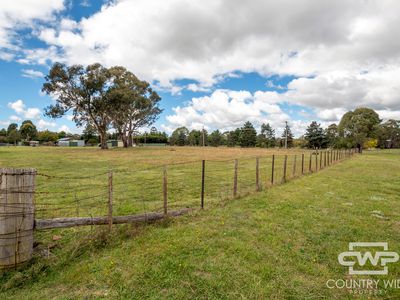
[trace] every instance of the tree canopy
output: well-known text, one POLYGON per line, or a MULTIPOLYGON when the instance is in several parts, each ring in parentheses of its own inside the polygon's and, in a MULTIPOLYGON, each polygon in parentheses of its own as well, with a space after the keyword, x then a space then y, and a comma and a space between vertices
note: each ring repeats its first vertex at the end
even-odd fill
POLYGON ((123 139, 125 147, 129 145, 133 131, 139 127, 152 124, 162 110, 157 106, 161 98, 149 86, 147 82, 139 80, 134 74, 122 67, 116 67, 106 68, 97 63, 84 67, 80 65, 67 66, 60 63, 54 63, 45 79, 42 90, 56 99, 56 104, 49 106, 46 110, 46 115, 57 119, 72 110, 73 120, 78 127, 91 125, 99 133, 102 150, 107 148, 106 138, 108 129, 113 125, 123 139))
POLYGON ((339 124, 338 129, 340 137, 344 139, 344 143, 345 143, 347 147, 353 147, 363 145, 368 138, 372 138, 376 137, 378 126, 381 121, 378 114, 372 109, 368 108, 358 108, 353 111, 350 111, 344 114, 339 124))
POLYGON ((317 149, 325 147, 327 143, 327 140, 324 131, 320 125, 316 121, 312 121, 312 123, 310 124, 306 130, 306 133, 304 137, 307 142, 307 147, 310 148, 317 149))

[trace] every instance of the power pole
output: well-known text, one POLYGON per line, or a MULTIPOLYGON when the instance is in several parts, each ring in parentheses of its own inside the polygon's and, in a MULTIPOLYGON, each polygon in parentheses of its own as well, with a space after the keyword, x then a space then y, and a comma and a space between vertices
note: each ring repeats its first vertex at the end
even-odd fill
POLYGON ((285 149, 287 149, 287 145, 288 133, 288 125, 287 123, 289 122, 285 121, 285 149))

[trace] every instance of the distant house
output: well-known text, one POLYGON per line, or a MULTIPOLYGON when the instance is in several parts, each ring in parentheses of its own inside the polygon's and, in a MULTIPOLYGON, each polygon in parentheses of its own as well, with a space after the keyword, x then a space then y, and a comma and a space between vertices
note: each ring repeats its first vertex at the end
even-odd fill
POLYGON ((83 140, 77 140, 66 137, 67 138, 62 138, 57 141, 57 145, 63 147, 84 147, 85 145, 85 141, 83 140))

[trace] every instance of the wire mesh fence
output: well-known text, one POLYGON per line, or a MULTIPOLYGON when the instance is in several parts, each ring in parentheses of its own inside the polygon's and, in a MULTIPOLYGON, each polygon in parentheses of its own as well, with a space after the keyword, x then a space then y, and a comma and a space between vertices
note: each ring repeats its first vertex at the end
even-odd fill
MULTIPOLYGON (((288 155, 271 155, 262 157, 222 160, 205 160, 204 179, 202 172, 202 161, 156 166, 138 170, 126 168, 119 170, 112 170, 112 215, 127 215, 154 212, 164 212, 166 200, 168 210, 183 208, 199 208, 201 202, 202 186, 204 186, 204 196, 205 206, 209 207, 217 204, 222 200, 230 199, 267 189, 274 185, 280 184, 307 173, 316 172, 348 156, 344 150, 338 151, 319 151, 288 155)), ((105 173, 82 176, 65 176, 61 177, 38 173, 35 195, 35 218, 40 219, 67 217, 80 217, 105 216, 109 215, 110 195, 109 171, 105 173)))
POLYGON ((33 229, 65 228, 75 226, 108 224, 111 230, 112 222, 123 223, 140 220, 159 219, 167 214, 176 215, 185 209, 212 208, 226 200, 236 198, 267 189, 302 175, 319 171, 354 154, 354 150, 329 150, 287 155, 283 154, 239 159, 196 161, 144 168, 139 170, 125 166, 108 172, 92 173, 82 170, 81 175, 69 175, 57 176, 38 172, 32 169, 0 169, 0 268, 18 264, 29 259, 32 254, 33 236, 33 229))

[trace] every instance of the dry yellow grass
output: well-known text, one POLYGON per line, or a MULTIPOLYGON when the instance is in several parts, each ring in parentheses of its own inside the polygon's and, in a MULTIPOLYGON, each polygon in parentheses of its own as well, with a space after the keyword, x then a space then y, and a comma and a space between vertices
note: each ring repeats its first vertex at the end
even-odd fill
POLYGON ((7 167, 29 167, 36 168, 42 172, 49 172, 52 174, 75 173, 90 172, 95 170, 122 169, 129 167, 129 169, 139 169, 143 167, 188 162, 199 161, 203 159, 210 160, 224 160, 238 158, 262 157, 269 156, 273 154, 279 155, 304 153, 305 149, 281 149, 277 148, 269 149, 257 148, 199 147, 142 147, 127 149, 118 148, 118 149, 101 150, 97 148, 73 148, 51 147, 39 147, 35 148, 25 147, 0 147, 0 166, 7 167))

